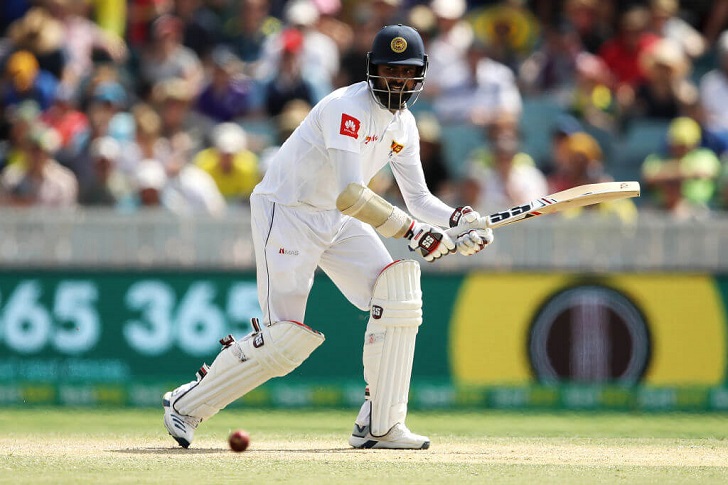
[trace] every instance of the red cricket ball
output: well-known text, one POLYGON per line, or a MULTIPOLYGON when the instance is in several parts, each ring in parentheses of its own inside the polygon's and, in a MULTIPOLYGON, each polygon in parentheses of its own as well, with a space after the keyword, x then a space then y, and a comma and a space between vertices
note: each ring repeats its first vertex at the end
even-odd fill
POLYGON ((231 449, 236 452, 241 452, 245 451, 248 447, 250 442, 250 438, 248 432, 242 429, 238 429, 233 431, 229 436, 228 442, 231 449))

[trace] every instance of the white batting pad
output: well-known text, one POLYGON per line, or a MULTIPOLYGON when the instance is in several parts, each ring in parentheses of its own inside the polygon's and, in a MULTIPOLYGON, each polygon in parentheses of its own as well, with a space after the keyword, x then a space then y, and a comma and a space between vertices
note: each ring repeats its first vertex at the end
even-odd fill
POLYGON ((234 341, 220 352, 204 376, 194 385, 175 401, 174 407, 177 412, 184 415, 207 419, 232 402, 274 377, 284 376, 299 366, 324 340, 324 335, 300 323, 291 321, 280 321, 261 328, 259 332, 254 332, 239 341, 234 341))
POLYGON ((375 283, 370 314, 365 336, 363 359, 365 379, 368 385, 371 408, 370 426, 372 435, 381 436, 387 433, 392 426, 399 422, 404 424, 406 414, 416 335, 422 322, 422 296, 420 284, 420 268, 418 262, 411 260, 403 260, 391 264, 382 271, 375 283))

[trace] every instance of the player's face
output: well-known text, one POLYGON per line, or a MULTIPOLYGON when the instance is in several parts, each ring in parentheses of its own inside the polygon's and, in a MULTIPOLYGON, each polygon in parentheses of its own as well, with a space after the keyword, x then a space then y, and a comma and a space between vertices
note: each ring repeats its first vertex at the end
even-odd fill
POLYGON ((416 66, 402 65, 386 65, 377 65, 377 75, 380 76, 378 83, 380 89, 388 89, 393 92, 400 92, 404 90, 410 90, 414 89, 416 82, 414 78, 418 76, 420 68, 416 66))

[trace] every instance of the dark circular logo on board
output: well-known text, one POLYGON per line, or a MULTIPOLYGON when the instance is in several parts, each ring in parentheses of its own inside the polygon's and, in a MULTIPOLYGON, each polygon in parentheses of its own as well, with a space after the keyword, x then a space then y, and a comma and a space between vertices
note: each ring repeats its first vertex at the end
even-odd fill
POLYGON ((647 323, 642 313, 634 303, 623 294, 610 288, 597 285, 584 285, 570 288, 556 294, 545 302, 537 313, 531 325, 529 340, 529 355, 532 368, 537 379, 542 383, 568 382, 585 384, 600 383, 610 383, 627 385, 639 383, 649 363, 651 343, 647 323))

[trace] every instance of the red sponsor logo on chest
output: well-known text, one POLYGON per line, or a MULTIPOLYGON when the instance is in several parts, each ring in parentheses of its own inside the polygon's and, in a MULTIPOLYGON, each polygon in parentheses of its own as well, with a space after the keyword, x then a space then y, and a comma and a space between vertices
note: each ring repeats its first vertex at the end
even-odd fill
POLYGON ((358 140, 358 134, 360 127, 360 121, 357 119, 343 112, 340 127, 340 134, 342 135, 351 137, 358 140))

